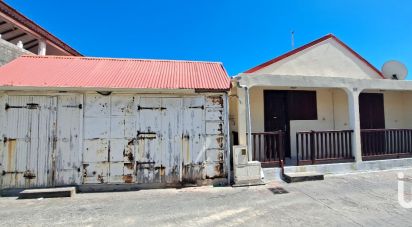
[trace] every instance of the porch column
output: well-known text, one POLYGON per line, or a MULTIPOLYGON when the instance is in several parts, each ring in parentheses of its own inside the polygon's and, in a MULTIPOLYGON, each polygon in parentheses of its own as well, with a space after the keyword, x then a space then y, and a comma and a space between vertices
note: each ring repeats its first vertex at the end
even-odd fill
POLYGON ((239 145, 243 145, 246 146, 247 144, 247 139, 246 135, 247 129, 247 121, 246 102, 246 93, 245 88, 237 88, 238 102, 238 139, 239 145))
POLYGON ((239 145, 244 145, 248 147, 248 157, 249 161, 252 161, 252 151, 251 132, 250 111, 249 90, 249 89, 245 87, 240 87, 242 88, 238 88, 238 93, 237 91, 238 99, 238 127, 239 145))
POLYGON ((38 51, 38 55, 42 56, 46 55, 46 42, 43 40, 39 40, 38 51))
POLYGON ((352 139, 352 152, 356 162, 362 162, 361 141, 360 119, 359 104, 359 96, 360 92, 358 88, 352 88, 351 90, 347 90, 348 97, 349 121, 350 128, 354 130, 353 136, 352 139))

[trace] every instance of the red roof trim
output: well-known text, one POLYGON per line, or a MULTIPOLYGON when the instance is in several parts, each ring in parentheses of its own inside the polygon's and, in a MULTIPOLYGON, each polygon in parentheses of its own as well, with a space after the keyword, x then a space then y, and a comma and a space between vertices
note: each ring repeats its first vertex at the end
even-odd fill
POLYGON ((282 60, 292 55, 296 54, 300 52, 316 45, 324 41, 329 39, 333 39, 336 41, 353 54, 360 60, 363 62, 374 71, 383 78, 384 78, 383 74, 375 67, 371 64, 365 59, 352 49, 332 34, 329 34, 325 36, 311 42, 305 45, 293 50, 273 59, 266 62, 248 70, 243 73, 253 73, 272 64, 282 60))
POLYGON ((15 20, 20 23, 24 26, 30 29, 38 34, 44 38, 50 41, 70 54, 76 56, 83 56, 80 53, 46 30, 13 8, 5 3, 4 1, 0 0, 0 12, 15 20))

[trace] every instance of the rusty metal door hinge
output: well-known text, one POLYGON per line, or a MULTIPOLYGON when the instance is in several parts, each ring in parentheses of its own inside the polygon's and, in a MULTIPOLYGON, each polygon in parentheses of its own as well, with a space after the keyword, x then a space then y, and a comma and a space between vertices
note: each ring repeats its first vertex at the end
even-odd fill
POLYGON ((23 109, 37 109, 39 108, 39 104, 35 103, 27 103, 26 106, 12 106, 7 103, 5 105, 5 110, 11 109, 12 108, 21 109, 25 108, 23 109))
POLYGON ((163 111, 161 110, 165 110, 168 108, 162 107, 143 107, 139 105, 137 110, 139 111, 142 110, 158 110, 163 111))
POLYGON ((204 109, 204 105, 200 106, 191 106, 187 108, 194 109, 202 109, 203 110, 204 109))
POLYGON ((82 109, 83 108, 82 104, 78 104, 80 105, 66 105, 62 107, 71 108, 77 108, 82 109))
POLYGON ((3 176, 7 174, 24 174, 24 172, 14 171, 7 171, 3 170, 2 173, 3 176))
POLYGON ((157 135, 157 133, 155 132, 145 132, 137 131, 137 136, 142 135, 157 135))
POLYGON ((136 161, 136 165, 141 165, 150 164, 148 165, 152 164, 155 164, 155 162, 153 161, 142 162, 136 161))

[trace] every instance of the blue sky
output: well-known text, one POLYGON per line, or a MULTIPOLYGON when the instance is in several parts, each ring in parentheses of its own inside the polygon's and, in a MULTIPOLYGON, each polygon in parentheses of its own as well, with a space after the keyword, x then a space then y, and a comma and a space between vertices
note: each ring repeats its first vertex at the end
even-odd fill
POLYGON ((32 1, 22 0, 6 0, 6 2, 85 55, 90 56, 113 57, 199 60, 223 62, 229 74, 234 75, 291 50, 290 31, 295 30, 295 43, 297 47, 329 33, 333 33, 379 69, 386 60, 396 59, 405 63, 412 73, 412 1, 406 0, 337 0, 333 1, 313 0, 292 0, 288 1, 262 0, 245 1, 239 0, 205 0, 201 1, 189 0, 125 0, 121 1, 73 0, 69 1, 43 0, 32 1))

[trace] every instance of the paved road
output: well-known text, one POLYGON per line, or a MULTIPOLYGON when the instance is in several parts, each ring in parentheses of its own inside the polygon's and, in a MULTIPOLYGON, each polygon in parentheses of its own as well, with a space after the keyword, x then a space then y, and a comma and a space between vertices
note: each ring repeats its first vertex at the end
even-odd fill
MULTIPOLYGON (((328 177, 323 181, 288 184, 282 183, 273 183, 263 186, 244 188, 234 188, 226 187, 218 188, 208 187, 176 189, 147 190, 128 192, 78 194, 73 198, 33 200, 18 200, 14 198, 0 198, 0 226, 32 225, 37 226, 43 225, 98 226, 123 226, 127 225, 142 226, 275 226, 322 226, 326 225, 357 226, 412 226, 412 209, 402 208, 397 201, 397 171, 356 174, 328 177), (276 190, 279 194, 275 194, 269 189, 279 187, 289 192, 282 194, 282 190, 276 190)), ((412 176, 412 170, 403 170, 406 176, 412 176)), ((412 183, 406 183, 407 188, 412 187, 412 183)), ((408 192, 407 199, 412 197, 408 192)))

